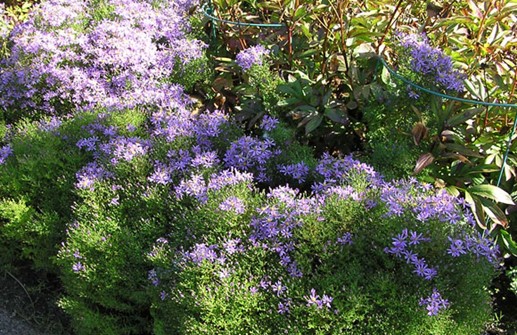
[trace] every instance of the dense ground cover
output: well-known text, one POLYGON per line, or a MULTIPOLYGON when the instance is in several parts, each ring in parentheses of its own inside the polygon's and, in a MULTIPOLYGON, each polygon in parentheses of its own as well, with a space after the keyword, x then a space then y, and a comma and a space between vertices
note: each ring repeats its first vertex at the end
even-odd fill
MULTIPOLYGON (((453 106, 400 85, 384 71, 377 75, 375 49, 364 40, 351 47, 342 42, 343 24, 344 4, 291 2, 286 5, 287 40, 251 31, 220 30, 215 36, 202 30, 214 23, 190 9, 199 5, 196 1, 78 0, 49 0, 34 7, 16 26, 4 14, 1 71, 2 140, 0 148, 0 262, 7 272, 30 268, 42 280, 51 280, 63 290, 57 305, 69 315, 76 334, 279 334, 477 334, 493 323, 491 280, 507 271, 513 246, 511 225, 496 202, 513 205, 511 195, 490 183, 498 166, 483 161, 479 143, 463 136, 483 112, 453 106), (427 133, 462 139, 463 144, 444 141, 443 148, 427 133), (410 155, 415 155, 420 181, 408 173, 410 155), (458 177, 459 162, 470 168, 468 181, 458 177), (351 152, 359 152, 373 166, 359 161, 351 152), (440 178, 448 189, 430 184, 440 178), (431 150, 422 149, 424 142, 431 144, 431 150), (408 116, 409 105, 418 112, 408 116), (310 46, 313 53, 302 54, 310 46)), ((456 68, 451 58, 421 35, 398 34, 387 54, 411 80, 444 93, 463 92, 466 74, 456 68)), ((273 10, 275 5, 253 7, 254 2, 242 2, 246 10, 273 10)), ((514 169, 508 168, 503 187, 513 188, 514 169)), ((214 1, 222 18, 232 4, 214 1)), ((374 30, 362 38, 385 37, 374 30)), ((379 3, 379 16, 390 17, 379 3)), ((358 19, 356 28, 366 25, 358 19)))

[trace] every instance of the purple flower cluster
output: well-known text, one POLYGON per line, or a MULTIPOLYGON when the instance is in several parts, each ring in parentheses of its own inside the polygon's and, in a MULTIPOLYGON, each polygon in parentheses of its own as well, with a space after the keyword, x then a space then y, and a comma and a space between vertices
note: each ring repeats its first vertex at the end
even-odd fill
POLYGON ((263 59, 265 55, 269 54, 269 50, 266 50, 262 45, 258 45, 246 49, 239 52, 236 57, 236 62, 238 66, 242 68, 243 71, 247 71, 254 65, 262 65, 263 59))
POLYGON ((426 261, 424 258, 417 256, 419 255, 408 248, 411 246, 415 246, 423 242, 429 242, 431 239, 423 237, 423 234, 413 231, 408 231, 407 229, 403 229, 402 233, 393 238, 392 247, 384 250, 387 253, 392 254, 399 258, 404 258, 408 264, 412 264, 415 268, 413 272, 427 280, 432 280, 437 274, 437 270, 428 266, 426 261))
POLYGON ((230 196, 232 197, 229 197, 225 200, 219 205, 219 209, 225 211, 231 211, 237 214, 243 214, 245 211, 245 205, 243 201, 239 198, 234 196, 230 196))
POLYGON ((316 294, 316 291, 313 287, 310 291, 310 295, 304 297, 307 303, 307 307, 315 306, 319 309, 323 309, 325 307, 330 310, 333 299, 331 296, 323 295, 320 299, 320 296, 316 294))
POLYGON ((129 0, 108 0, 105 4, 112 12, 99 19, 94 4, 84 0, 61 1, 63 0, 45 1, 33 11, 26 22, 15 27, 10 36, 12 47, 9 57, 1 61, 0 84, 0 105, 5 108, 20 108, 27 111, 38 110, 50 113, 64 113, 63 108, 73 107, 84 111, 100 106, 110 109, 121 109, 152 105, 164 108, 174 108, 177 104, 174 98, 176 87, 163 81, 176 69, 175 65, 185 63, 200 57, 204 46, 203 42, 187 39, 185 31, 189 29, 184 17, 187 6, 194 1, 164 1, 160 2, 129 0))
POLYGON ((88 164, 79 171, 77 172, 76 176, 77 180, 76 187, 82 189, 93 191, 95 182, 100 181, 107 178, 111 178, 112 174, 106 170, 96 162, 93 162, 88 164))
POLYGON ((303 162, 299 162, 301 163, 282 165, 279 166, 279 172, 286 176, 288 176, 292 178, 296 181, 301 184, 304 183, 309 174, 309 167, 303 162))
POLYGON ((280 121, 276 118, 272 117, 268 115, 265 115, 262 119, 260 126, 260 128, 266 131, 270 131, 274 130, 277 126, 279 122, 280 121))
POLYGON ((275 144, 273 140, 269 139, 260 139, 249 136, 243 136, 231 144, 224 157, 224 162, 227 167, 232 167, 240 170, 254 173, 256 179, 260 182, 265 182, 269 180, 269 178, 266 173, 267 170, 266 165, 268 161, 280 153, 280 151, 275 149, 275 144))
POLYGON ((6 145, 1 147, 0 148, 0 165, 4 164, 6 160, 9 156, 13 154, 13 151, 10 145, 6 145))
POLYGON ((443 53, 443 51, 430 45, 428 39, 425 35, 409 34, 399 34, 399 39, 402 47, 407 49, 411 57, 410 64, 411 70, 417 73, 434 78, 435 82, 441 87, 447 90, 459 92, 464 90, 463 80, 465 79, 465 75, 458 71, 453 69, 453 64, 451 58, 443 53))
POLYGON ((219 260, 221 264, 224 263, 224 259, 219 257, 216 251, 218 245, 207 245, 202 243, 200 244, 196 244, 192 250, 185 255, 185 258, 193 262, 194 264, 199 265, 205 260, 211 263, 213 263, 219 260))
POLYGON ((437 290, 435 287, 431 296, 430 296, 426 298, 422 298, 419 303, 421 307, 425 305, 429 316, 433 316, 437 315, 440 311, 445 309, 449 307, 449 302, 447 299, 443 299, 441 295, 437 290))
POLYGON ((337 158, 332 156, 328 153, 324 153, 317 166, 316 169, 317 174, 324 179, 324 183, 315 183, 313 186, 313 190, 319 193, 330 186, 342 184, 349 184, 353 176, 363 175, 366 179, 367 183, 374 187, 383 183, 382 178, 372 167, 356 160, 351 156, 346 156, 343 158, 337 158))

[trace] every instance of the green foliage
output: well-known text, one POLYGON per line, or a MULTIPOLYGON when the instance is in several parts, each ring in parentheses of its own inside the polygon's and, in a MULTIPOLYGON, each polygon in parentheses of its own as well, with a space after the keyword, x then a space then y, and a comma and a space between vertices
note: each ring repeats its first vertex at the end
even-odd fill
POLYGON ((67 121, 58 131, 44 131, 37 123, 21 122, 11 136, 12 147, 16 154, 8 158, 5 164, 0 167, 0 182, 1 214, 0 236, 2 236, 2 257, 15 254, 18 258, 32 261, 37 268, 51 272, 55 270, 52 259, 64 237, 64 229, 71 216, 71 206, 76 198, 72 191, 75 180, 75 174, 88 158, 75 145, 74 139, 78 140, 84 120, 77 119, 73 121, 67 121))
MULTIPOLYGON (((434 264, 445 274, 432 283, 412 275, 412 268, 402 260, 397 260, 383 251, 382 246, 390 245, 392 236, 408 226, 419 231, 417 222, 411 224, 411 213, 400 217, 387 218, 383 206, 368 210, 359 202, 335 196, 327 201, 321 213, 308 213, 298 218, 303 223, 295 231, 291 239, 296 246, 293 256, 304 275, 299 278, 291 277, 280 264, 277 253, 263 249, 260 244, 249 244, 242 239, 244 250, 231 255, 225 254, 225 262, 203 260, 199 265, 185 259, 184 255, 195 246, 194 242, 214 245, 218 255, 224 253, 223 243, 231 238, 244 238, 249 228, 242 224, 250 219, 254 207, 249 205, 251 189, 242 188, 211 194, 207 203, 191 207, 183 217, 189 225, 181 225, 192 236, 190 245, 170 234, 167 242, 157 243, 150 259, 154 263, 159 282, 152 290, 154 297, 155 334, 277 334, 284 331, 293 334, 478 334, 490 318, 489 293, 483 288, 494 274, 492 266, 478 261, 475 256, 464 257, 453 265, 451 256, 442 256, 450 228, 437 221, 422 226, 422 232, 433 241, 428 245, 418 247, 418 255, 424 255, 430 264, 434 264), (451 310, 429 318, 419 305, 419 297, 432 288, 432 284, 444 290, 452 303, 451 310), (231 217, 217 209, 217 204, 230 194, 239 196, 246 204, 247 212, 231 217), (334 298, 331 309, 307 306, 307 297, 312 287, 321 295, 326 294, 334 298), (352 244, 343 246, 332 243, 346 232, 353 234, 352 244), (287 290, 279 295, 269 287, 261 287, 263 281, 268 281, 270 285, 280 282, 287 290), (290 311, 284 314, 278 312, 282 303, 289 304, 290 311)), ((281 212, 287 209, 282 201, 260 195, 260 208, 274 207, 281 212)), ((365 189, 369 198, 375 194, 365 189)))

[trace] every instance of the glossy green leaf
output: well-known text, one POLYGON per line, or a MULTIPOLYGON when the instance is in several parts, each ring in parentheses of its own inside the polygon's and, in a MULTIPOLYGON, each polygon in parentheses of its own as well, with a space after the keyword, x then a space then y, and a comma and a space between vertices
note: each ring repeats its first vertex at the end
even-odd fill
POLYGON ((481 229, 487 229, 486 224, 485 213, 482 206, 480 199, 476 196, 471 194, 469 191, 465 190, 464 192, 465 196, 465 201, 469 204, 470 204, 472 212, 476 221, 481 229))
POLYGON ((506 230, 503 229, 499 230, 499 236, 504 246, 513 256, 517 256, 517 243, 513 240, 511 234, 506 230))
POLYGON ((486 184, 481 185, 475 185, 468 188, 469 192, 473 194, 477 195, 481 197, 491 199, 497 202, 514 205, 514 203, 511 197, 507 192, 500 188, 494 185, 486 184))
POLYGON ((471 119, 475 116, 484 111, 485 111, 485 107, 477 107, 479 108, 474 108, 466 110, 461 113, 457 115, 455 115, 450 118, 446 122, 449 127, 454 127, 463 123, 471 119))
POLYGON ((323 118, 323 116, 321 115, 315 115, 313 118, 312 116, 310 120, 305 126, 305 131, 306 135, 310 133, 319 127, 322 122, 323 118))
MULTIPOLYGON (((495 224, 500 226, 504 228, 508 227, 508 219, 502 210, 495 204, 489 201, 484 199, 480 199, 482 206, 483 210, 487 215, 495 224)), ((497 227, 496 226, 492 226, 489 230, 493 230, 497 227)))

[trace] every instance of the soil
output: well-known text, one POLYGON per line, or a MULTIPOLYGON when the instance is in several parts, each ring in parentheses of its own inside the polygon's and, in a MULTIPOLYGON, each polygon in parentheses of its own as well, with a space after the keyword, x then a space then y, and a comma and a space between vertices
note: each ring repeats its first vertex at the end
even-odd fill
POLYGON ((55 300, 58 295, 48 283, 44 284, 36 281, 37 276, 31 276, 31 272, 25 272, 25 274, 16 273, 14 274, 7 270, 2 270, 0 273, 0 335, 69 335, 69 325, 66 317, 58 307, 55 300))

